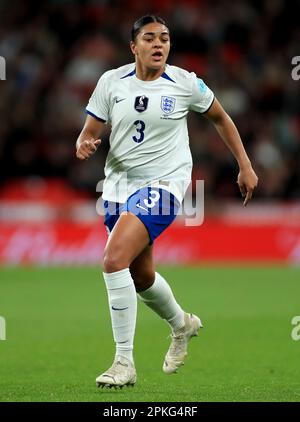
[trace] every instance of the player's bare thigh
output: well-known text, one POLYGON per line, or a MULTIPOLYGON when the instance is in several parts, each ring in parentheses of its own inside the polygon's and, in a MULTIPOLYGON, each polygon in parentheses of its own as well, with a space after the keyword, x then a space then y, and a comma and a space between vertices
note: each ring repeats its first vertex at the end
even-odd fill
POLYGON ((123 212, 120 216, 109 237, 104 252, 103 262, 104 272, 109 273, 118 271, 129 267, 134 260, 149 244, 149 235, 147 229, 138 217, 129 212, 123 212))

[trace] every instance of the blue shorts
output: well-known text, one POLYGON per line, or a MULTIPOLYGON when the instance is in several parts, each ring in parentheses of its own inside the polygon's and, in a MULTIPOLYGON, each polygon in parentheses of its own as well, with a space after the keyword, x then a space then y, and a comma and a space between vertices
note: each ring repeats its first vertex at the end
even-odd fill
POLYGON ((144 224, 148 232, 150 240, 149 244, 152 244, 155 239, 172 223, 176 216, 180 207, 180 203, 173 194, 166 190, 161 188, 149 187, 140 189, 130 196, 124 204, 104 201, 104 206, 105 216, 104 223, 110 232, 111 232, 117 221, 120 215, 124 210, 132 213, 138 217, 144 224))

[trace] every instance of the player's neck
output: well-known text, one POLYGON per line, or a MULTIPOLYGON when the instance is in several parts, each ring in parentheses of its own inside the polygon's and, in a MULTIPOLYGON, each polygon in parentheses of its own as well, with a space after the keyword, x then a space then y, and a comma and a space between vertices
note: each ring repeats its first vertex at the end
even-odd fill
POLYGON ((150 69, 145 67, 138 63, 136 63, 136 77, 141 80, 146 81, 152 81, 159 78, 164 72, 165 70, 165 65, 163 66, 159 69, 150 69))

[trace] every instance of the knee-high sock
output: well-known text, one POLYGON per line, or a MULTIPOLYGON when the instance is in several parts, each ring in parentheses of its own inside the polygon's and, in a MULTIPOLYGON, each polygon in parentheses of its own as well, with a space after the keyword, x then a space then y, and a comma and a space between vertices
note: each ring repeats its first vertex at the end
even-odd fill
POLYGON ((113 335, 116 345, 116 355, 121 355, 133 361, 132 353, 133 349, 133 343, 135 331, 137 310, 137 298, 133 280, 130 273, 129 268, 128 268, 112 273, 103 273, 108 295, 108 299, 112 324, 113 335))
POLYGON ((153 285, 145 291, 139 292, 139 296, 142 301, 149 307, 153 310, 162 318, 166 320, 171 327, 174 332, 184 326, 184 312, 176 301, 172 291, 169 285, 163 277, 159 273, 155 273, 155 279, 153 285))

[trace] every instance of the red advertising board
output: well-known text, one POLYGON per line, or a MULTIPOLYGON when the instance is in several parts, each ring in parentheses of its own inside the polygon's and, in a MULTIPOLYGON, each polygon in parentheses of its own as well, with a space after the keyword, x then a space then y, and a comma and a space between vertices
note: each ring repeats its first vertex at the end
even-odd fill
MULTIPOLYGON (((300 224, 279 223, 275 222, 259 224, 229 221, 219 219, 207 218, 202 226, 187 227, 179 222, 174 222, 155 242, 155 253, 157 262, 167 264, 224 263, 277 263, 300 264, 300 224)), ((98 222, 90 223, 55 222, 43 223, 0 223, 0 263, 12 265, 30 264, 39 265, 96 265, 100 263, 107 236, 101 217, 98 222)))

